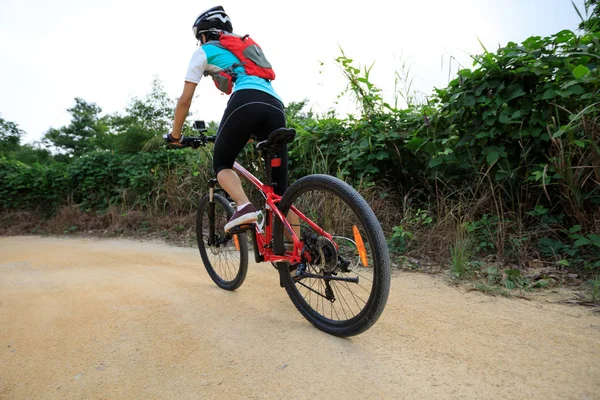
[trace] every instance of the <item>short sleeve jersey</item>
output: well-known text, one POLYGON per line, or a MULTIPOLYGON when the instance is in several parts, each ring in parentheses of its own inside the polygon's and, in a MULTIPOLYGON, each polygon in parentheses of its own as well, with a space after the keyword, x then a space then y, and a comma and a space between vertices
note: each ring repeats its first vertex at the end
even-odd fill
MULTIPOLYGON (((185 77, 185 81, 195 83, 199 83, 203 75, 206 73, 212 74, 229 68, 233 65, 240 62, 238 58, 228 50, 222 47, 209 42, 199 47, 194 53, 191 60, 185 77)), ((237 75, 237 78, 233 88, 233 92, 243 89, 253 89, 262 91, 267 93, 282 101, 273 88, 272 84, 268 80, 255 76, 247 75, 242 65, 234 69, 237 75)))

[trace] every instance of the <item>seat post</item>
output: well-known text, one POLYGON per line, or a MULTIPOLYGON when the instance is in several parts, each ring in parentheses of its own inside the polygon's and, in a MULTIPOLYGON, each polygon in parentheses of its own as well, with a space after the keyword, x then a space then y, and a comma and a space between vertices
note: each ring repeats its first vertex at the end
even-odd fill
MULTIPOLYGON (((283 157, 287 152, 287 144, 293 141, 296 134, 295 130, 284 128, 278 128, 270 134, 267 140, 259 142, 255 149, 262 152, 261 153, 265 163, 265 170, 266 184, 277 188, 278 183, 273 180, 273 168, 277 168, 279 172, 287 175, 287 164, 283 165, 285 161, 281 158, 286 158, 285 162, 287 163, 287 157, 283 157)), ((281 196, 286 188, 284 187, 274 191, 278 192, 281 196)), ((283 181, 279 173, 279 181, 283 181)))
POLYGON ((265 165, 265 170, 266 184, 271 186, 276 187, 277 183, 273 181, 273 166, 271 165, 271 161, 280 157, 279 153, 281 149, 272 147, 267 149, 263 150, 263 157, 265 165))

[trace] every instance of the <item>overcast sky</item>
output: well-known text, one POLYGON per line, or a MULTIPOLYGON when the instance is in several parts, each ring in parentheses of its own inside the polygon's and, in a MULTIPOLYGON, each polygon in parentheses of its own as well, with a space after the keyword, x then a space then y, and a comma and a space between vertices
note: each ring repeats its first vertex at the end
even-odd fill
MULTIPOLYGON (((66 109, 73 106, 75 96, 96 103, 107 113, 123 110, 132 96, 143 97, 148 92, 153 75, 161 79, 168 94, 174 98, 180 95, 187 66, 197 44, 190 28, 197 14, 214 5, 222 4, 230 16, 236 33, 249 34, 260 44, 276 72, 275 88, 286 103, 308 98, 316 112, 324 112, 333 107, 337 96, 345 87, 345 82, 334 62, 341 46, 348 57, 365 66, 375 62, 372 81, 382 88, 387 100, 393 100, 394 74, 404 60, 411 64, 416 89, 429 95, 434 87, 446 87, 451 56, 467 68, 472 64, 469 55, 481 53, 478 37, 490 51, 509 41, 519 42, 533 35, 549 35, 564 29, 576 30, 579 20, 569 0, 379 0, 361 1, 347 0, 257 1, 225 0, 215 4, 188 0, 0 0, 0 114, 4 119, 15 122, 27 133, 26 142, 38 140, 49 127, 59 127, 68 123, 70 119, 66 109)), ((204 78, 196 90, 200 97, 191 106, 196 118, 219 120, 227 100, 213 85, 211 80, 204 78)), ((341 102, 339 112, 349 111, 350 100, 341 102)), ((582 11, 584 0, 574 0, 582 11)))

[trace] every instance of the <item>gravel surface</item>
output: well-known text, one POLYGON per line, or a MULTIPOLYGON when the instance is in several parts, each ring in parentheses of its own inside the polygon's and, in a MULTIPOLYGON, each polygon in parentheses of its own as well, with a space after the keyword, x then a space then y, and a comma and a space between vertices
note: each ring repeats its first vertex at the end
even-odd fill
POLYGON ((297 312, 278 282, 277 272, 269 264, 251 265, 245 284, 234 293, 218 289, 208 277, 196 249, 129 240, 74 239, 29 237, 4 237, 0 239, 0 399, 197 399, 208 398, 376 399, 387 398, 440 399, 600 399, 600 316, 582 307, 488 296, 477 292, 464 292, 448 285, 438 276, 407 273, 394 274, 388 305, 379 321, 365 334, 344 340, 317 331, 297 312))

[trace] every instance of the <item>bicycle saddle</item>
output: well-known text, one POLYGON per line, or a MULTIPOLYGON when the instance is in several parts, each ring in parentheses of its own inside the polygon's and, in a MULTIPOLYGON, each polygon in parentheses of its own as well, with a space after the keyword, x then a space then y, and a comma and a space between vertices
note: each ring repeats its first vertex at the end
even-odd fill
POLYGON ((267 140, 259 142, 256 146, 256 150, 260 150, 259 151, 271 148, 278 148, 285 144, 289 143, 293 141, 296 135, 296 131, 294 129, 280 128, 275 130, 268 136, 267 140))

